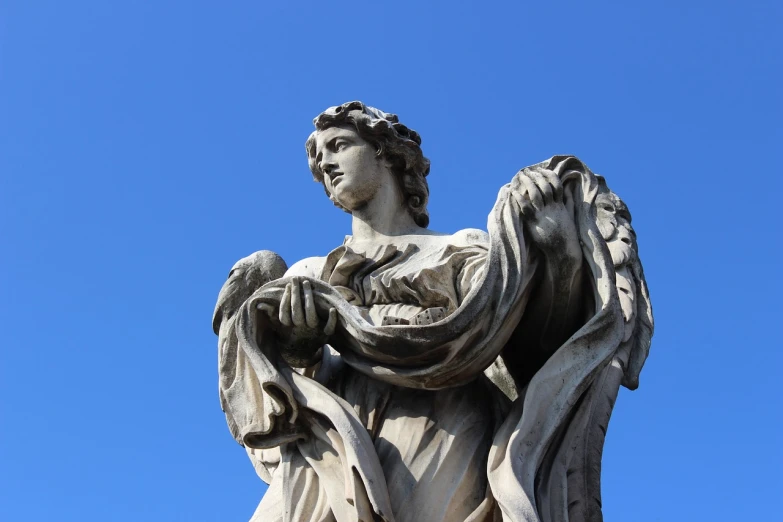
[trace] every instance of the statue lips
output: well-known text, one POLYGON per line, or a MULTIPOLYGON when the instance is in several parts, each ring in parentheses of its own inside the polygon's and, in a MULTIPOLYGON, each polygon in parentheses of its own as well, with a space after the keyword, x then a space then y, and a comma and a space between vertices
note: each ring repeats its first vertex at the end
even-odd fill
POLYGON ((339 171, 332 171, 329 175, 331 179, 331 183, 333 187, 336 187, 338 183, 342 180, 343 173, 339 171))

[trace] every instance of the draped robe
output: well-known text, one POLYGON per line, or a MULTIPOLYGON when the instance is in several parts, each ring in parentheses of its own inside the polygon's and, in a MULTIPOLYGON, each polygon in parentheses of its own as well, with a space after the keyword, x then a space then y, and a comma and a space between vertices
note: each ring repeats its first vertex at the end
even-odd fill
POLYGON ((597 397, 607 385, 612 403, 629 352, 611 257, 596 225, 594 202, 598 188, 596 177, 576 157, 556 156, 541 164, 559 175, 574 206, 574 218, 591 286, 583 306, 591 314, 574 335, 553 352, 528 382, 518 382, 502 354, 526 348, 510 341, 529 303, 537 260, 523 234, 522 197, 513 183, 502 187, 488 220, 488 234, 455 234, 450 244, 435 236, 431 245, 385 245, 357 250, 348 242, 328 255, 319 277, 310 280, 320 316, 335 307, 339 315, 338 327, 317 366, 296 370, 284 362, 281 347, 265 316, 256 309, 260 303, 278 305, 289 278, 276 279, 255 291, 234 314, 219 316, 220 398, 232 434, 249 452, 261 477, 271 484, 252 520, 277 521, 534 521, 601 520, 596 477, 603 440, 588 441, 597 397))

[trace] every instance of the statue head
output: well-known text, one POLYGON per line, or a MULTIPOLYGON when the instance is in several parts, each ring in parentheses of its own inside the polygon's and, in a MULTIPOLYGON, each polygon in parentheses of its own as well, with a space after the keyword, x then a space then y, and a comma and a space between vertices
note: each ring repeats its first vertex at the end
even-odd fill
POLYGON ((637 256, 636 234, 631 224, 631 215, 625 203, 613 192, 607 187, 604 178, 599 176, 599 191, 595 201, 597 216, 597 225, 602 236, 607 242, 615 267, 623 266, 633 261, 637 256))
POLYGON ((635 232, 631 224, 631 215, 625 203, 606 184, 605 178, 597 175, 598 193, 595 200, 596 222, 601 235, 605 240, 615 268, 615 281, 618 292, 618 296, 625 323, 623 342, 628 341, 632 336, 635 338, 625 366, 622 384, 633 391, 638 387, 640 373, 648 354, 653 330, 653 320, 650 299, 642 266, 639 258, 635 232))
POLYGON ((429 172, 430 162, 423 154, 420 146, 421 138, 417 133, 400 123, 396 115, 386 113, 357 101, 353 101, 326 110, 314 119, 315 131, 311 134, 306 143, 309 166, 315 181, 322 183, 327 194, 336 206, 350 212, 329 189, 324 168, 317 156, 317 146, 318 134, 335 127, 351 130, 374 149, 374 154, 388 165, 403 197, 406 209, 418 226, 427 227, 430 218, 426 209, 429 193, 426 177, 429 172))

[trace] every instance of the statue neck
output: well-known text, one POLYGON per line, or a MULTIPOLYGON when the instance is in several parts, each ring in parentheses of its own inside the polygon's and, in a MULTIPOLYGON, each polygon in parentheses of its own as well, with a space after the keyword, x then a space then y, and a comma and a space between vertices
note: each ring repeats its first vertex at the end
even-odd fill
POLYGON ((361 208, 352 211, 352 234, 355 241, 381 242, 389 237, 412 234, 426 233, 426 229, 418 226, 413 219, 406 207, 402 193, 396 183, 387 183, 381 188, 373 199, 361 208))

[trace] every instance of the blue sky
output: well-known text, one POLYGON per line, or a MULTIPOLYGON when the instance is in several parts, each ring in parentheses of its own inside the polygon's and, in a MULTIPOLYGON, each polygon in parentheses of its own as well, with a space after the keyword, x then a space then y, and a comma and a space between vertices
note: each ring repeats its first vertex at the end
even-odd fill
POLYGON ((241 449, 230 437, 217 401, 216 340, 209 324, 216 295, 233 261, 259 249, 275 250, 289 262, 330 251, 350 232, 349 217, 333 207, 309 175, 303 146, 314 116, 327 107, 357 98, 394 114, 422 135, 425 154, 432 160, 430 227, 443 231, 483 227, 498 190, 520 168, 556 154, 575 153, 609 181, 631 207, 658 325, 639 391, 622 391, 610 425, 604 459, 603 492, 606 521, 780 520, 781 465, 781 173, 776 156, 783 142, 781 4, 774 2, 287 2, 59 2, 6 0, 0 7, 0 242, 3 342, 0 369, 0 519, 11 521, 219 521, 248 519, 264 490, 241 449))

